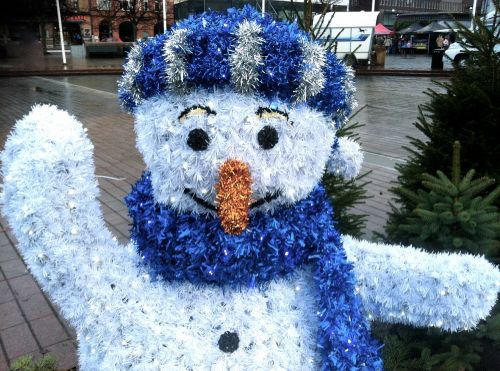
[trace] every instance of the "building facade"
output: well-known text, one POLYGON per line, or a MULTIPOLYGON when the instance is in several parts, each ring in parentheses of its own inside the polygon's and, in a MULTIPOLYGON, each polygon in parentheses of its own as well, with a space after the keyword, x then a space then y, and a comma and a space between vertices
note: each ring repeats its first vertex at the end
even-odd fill
MULTIPOLYGON (((163 0, 59 0, 62 22, 64 45, 70 51, 72 46, 84 43, 108 41, 125 42, 152 36, 163 31, 163 0)), ((0 12, 0 57, 4 56, 16 57, 21 55, 28 44, 30 49, 38 49, 45 53, 61 49, 61 45, 56 7, 56 0, 16 0, 0 12)), ((174 23, 174 0, 165 0, 167 7, 167 15, 168 27, 174 23)))
MULTIPOLYGON (((68 48, 72 45, 94 42, 126 42, 151 36, 163 32, 163 0, 60 0, 63 25, 64 43, 68 48)), ((17 0, 13 2, 8 2, 6 8, 0 14, 0 57, 7 55, 18 55, 26 49, 20 45, 29 43, 31 48, 40 48, 44 53, 61 49, 56 11, 56 0, 17 0)), ((473 0, 375 0, 375 9, 381 12, 380 21, 389 26, 394 25, 396 19, 404 18, 407 22, 420 21, 432 21, 437 13, 447 18, 451 14, 460 20, 470 17, 473 0)), ((263 0, 166 0, 168 26, 179 20, 206 10, 224 10, 231 7, 239 8, 248 3, 260 9, 263 0)), ((296 0, 292 2, 288 0, 266 0, 266 11, 279 19, 296 19, 297 15, 303 19, 311 19, 314 13, 322 12, 325 2, 321 0, 296 0)), ((339 0, 329 7, 328 11, 370 11, 372 7, 372 0, 339 0)), ((487 6, 492 4, 492 0, 478 0, 478 13, 485 13, 487 6)))
MULTIPOLYGON (((144 38, 150 37, 163 32, 163 0, 89 0, 90 22, 89 26, 90 32, 90 41, 119 41, 128 42, 144 38)), ((166 0, 165 2, 167 9, 167 27, 170 27, 174 22, 174 0, 166 0)), ((88 32, 83 39, 89 38, 88 32)))
MULTIPOLYGON (((201 13, 208 10, 222 11, 231 8, 240 8, 247 4, 251 5, 261 11, 262 4, 262 0, 175 0, 174 9, 174 16, 176 21, 184 19, 191 15, 201 13)), ((327 2, 324 0, 293 0, 293 2, 289 0, 266 0, 266 12, 271 14, 277 19, 287 19, 292 20, 296 18, 297 14, 303 19, 305 12, 317 13, 322 11, 327 2)), ((328 10, 346 10, 346 6, 340 4, 350 0, 339 0, 328 10)))

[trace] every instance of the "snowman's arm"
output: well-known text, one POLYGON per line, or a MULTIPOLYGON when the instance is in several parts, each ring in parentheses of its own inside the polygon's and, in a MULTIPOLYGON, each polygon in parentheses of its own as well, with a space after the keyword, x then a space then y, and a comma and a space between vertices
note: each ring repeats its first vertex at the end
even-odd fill
POLYGON ((43 289, 59 307, 63 315, 77 330, 79 341, 79 361, 81 370, 117 370, 141 362, 143 369, 157 369, 153 362, 168 362, 170 354, 164 349, 166 332, 162 326, 166 308, 175 308, 178 288, 174 285, 165 285, 160 281, 153 281, 145 269, 139 266, 140 258, 132 244, 121 246, 105 227, 97 196, 98 191, 92 158, 92 145, 81 125, 75 118, 53 106, 35 106, 31 112, 16 124, 13 133, 9 136, 2 154, 2 169, 4 177, 3 210, 18 241, 18 247, 29 268, 43 289))
POLYGON ((3 191, 3 211, 18 241, 18 247, 30 270, 42 287, 59 306, 67 319, 77 327, 103 311, 104 305, 110 305, 116 309, 125 304, 120 301, 124 297, 130 297, 136 288, 141 293, 144 283, 137 265, 138 257, 131 245, 122 247, 105 227, 97 196, 98 191, 92 158, 92 145, 81 125, 75 118, 53 106, 34 106, 28 115, 16 123, 14 131, 9 137, 2 153, 3 191))
POLYGON ((445 253, 435 254, 427 253, 415 248, 380 244, 357 240, 349 236, 342 236, 348 260, 353 263, 357 282, 356 290, 362 299, 365 310, 370 318, 393 323, 403 323, 418 326, 429 326, 438 327, 451 331, 471 328, 488 315, 496 301, 500 286, 500 271, 482 257, 463 254, 451 254, 445 253))

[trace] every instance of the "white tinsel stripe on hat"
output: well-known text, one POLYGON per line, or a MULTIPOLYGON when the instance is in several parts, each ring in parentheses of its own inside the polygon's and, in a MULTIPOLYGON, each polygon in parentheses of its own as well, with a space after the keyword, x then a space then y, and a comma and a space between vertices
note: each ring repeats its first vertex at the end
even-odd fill
POLYGON ((346 179, 351 179, 356 177, 360 172, 363 160, 364 157, 359 144, 345 137, 338 138, 338 145, 337 147, 330 156, 326 166, 326 171, 330 173, 335 174, 346 179))
POLYGON ((165 72, 167 82, 172 88, 183 90, 185 87, 185 79, 187 75, 186 59, 187 55, 191 53, 188 43, 188 30, 184 29, 176 29, 165 42, 164 47, 164 55, 166 63, 165 72))
POLYGON ((300 39, 300 41, 303 57, 302 64, 300 68, 301 76, 298 88, 294 91, 295 99, 299 102, 305 102, 310 98, 320 93, 324 86, 325 82, 325 78, 323 68, 326 62, 326 52, 324 47, 314 42, 311 42, 305 39, 300 39))
POLYGON ((466 330, 475 327, 479 321, 487 316, 495 303, 500 286, 500 271, 482 257, 465 254, 450 254, 446 253, 432 254, 414 248, 380 244, 357 240, 349 236, 342 236, 348 259, 353 263, 357 284, 356 290, 360 295, 369 318, 394 323, 403 323, 421 327, 425 326, 438 327, 448 331, 466 330))
POLYGON ((239 26, 236 32, 237 40, 237 46, 229 54, 229 60, 231 68, 231 80, 234 85, 236 90, 241 93, 248 93, 255 89, 259 83, 258 68, 262 63, 261 49, 260 47, 264 40, 260 35, 262 31, 261 27, 254 21, 244 20, 239 26))
POLYGON ((135 79, 138 74, 143 66, 142 59, 142 47, 141 43, 135 43, 131 48, 129 52, 127 61, 124 65, 124 72, 121 79, 119 81, 119 91, 127 91, 131 93, 135 104, 138 105, 142 102, 143 94, 141 90, 137 85, 135 79))
MULTIPOLYGON (((345 91, 346 97, 346 102, 348 106, 346 109, 352 114, 358 105, 358 101, 356 95, 356 88, 354 84, 355 73, 351 66, 345 66, 345 72, 346 70, 345 76, 343 79, 343 86, 345 91)), ((336 117, 344 117, 344 122, 338 127, 342 127, 350 118, 345 114, 345 110, 342 110, 336 117)))

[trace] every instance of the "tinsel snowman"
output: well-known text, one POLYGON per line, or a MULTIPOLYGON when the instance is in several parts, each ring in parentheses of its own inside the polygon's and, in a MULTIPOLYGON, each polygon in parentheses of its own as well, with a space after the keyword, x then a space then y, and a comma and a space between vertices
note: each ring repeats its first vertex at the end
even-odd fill
POLYGON ((320 183, 324 169, 352 179, 359 171, 362 157, 358 144, 336 136, 336 130, 346 121, 354 103, 351 71, 293 24, 278 22, 248 7, 223 13, 207 12, 178 23, 170 33, 136 43, 129 54, 118 91, 124 107, 134 115, 138 146, 148 168, 126 199, 133 222, 131 243, 122 247, 105 227, 98 201, 90 141, 75 118, 53 106, 37 106, 15 126, 2 154, 4 180, 3 209, 19 241, 19 248, 33 275, 77 331, 81 370, 265 370, 383 370, 379 343, 369 335, 370 320, 438 327, 452 331, 471 328, 488 313, 496 301, 500 277, 498 270, 481 257, 456 254, 428 254, 414 248, 370 243, 339 235, 332 220, 332 209, 320 183))

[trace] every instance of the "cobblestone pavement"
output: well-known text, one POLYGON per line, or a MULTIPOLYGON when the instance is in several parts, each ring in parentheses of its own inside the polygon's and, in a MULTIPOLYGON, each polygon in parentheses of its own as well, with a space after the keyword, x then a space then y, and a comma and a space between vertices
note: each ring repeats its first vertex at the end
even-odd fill
MULTIPOLYGON (((84 124, 95 147, 94 154, 96 174, 123 179, 117 180, 99 178, 101 204, 107 226, 122 243, 128 241, 129 220, 123 199, 144 168, 142 160, 135 147, 135 139, 131 117, 120 110, 115 92, 117 76, 81 76, 77 77, 44 78, 40 77, 0 78, 0 146, 2 150, 6 138, 15 121, 21 118, 35 102, 55 104, 73 114, 84 124)), ((406 154, 401 147, 409 142, 405 135, 418 135, 412 125, 417 117, 417 105, 427 101, 422 91, 431 86, 431 80, 427 78, 387 77, 375 77, 366 76, 358 78, 359 104, 354 120, 366 125, 360 130, 365 156, 364 170, 373 170, 367 179, 373 181, 368 187, 369 195, 374 196, 367 203, 356 208, 356 212, 370 214, 365 235, 369 238, 374 231, 381 231, 386 217, 389 182, 397 177, 393 167, 396 162, 404 160, 406 154)), ((9 362, 22 355, 31 354, 38 358, 41 354, 51 353, 56 356, 62 371, 76 366, 76 350, 75 333, 60 316, 58 311, 32 278, 15 248, 16 242, 5 220, 0 217, 0 371, 7 370, 9 362)))

